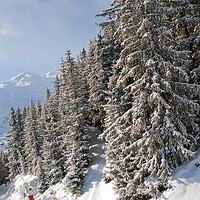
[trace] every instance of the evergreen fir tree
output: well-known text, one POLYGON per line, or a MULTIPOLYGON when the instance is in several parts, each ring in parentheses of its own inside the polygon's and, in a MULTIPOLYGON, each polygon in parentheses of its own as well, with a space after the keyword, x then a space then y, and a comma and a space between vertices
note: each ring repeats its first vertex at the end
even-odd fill
POLYGON ((24 132, 24 122, 23 115, 21 115, 25 113, 21 113, 20 108, 19 110, 19 106, 16 111, 16 116, 17 130, 19 134, 18 135, 18 139, 19 141, 17 149, 18 147, 18 153, 19 165, 20 173, 25 174, 26 174, 25 164, 24 149, 25 145, 24 144, 25 133, 24 132))
POLYGON ((61 84, 59 79, 56 75, 56 79, 54 83, 54 95, 52 105, 52 111, 51 109, 52 114, 52 118, 51 120, 52 124, 51 129, 54 134, 54 139, 56 143, 56 149, 57 149, 56 153, 57 167, 58 165, 62 172, 61 178, 63 178, 65 174, 64 169, 62 155, 62 132, 63 128, 61 124, 62 103, 60 90, 61 84))
POLYGON ((107 115, 107 128, 102 135, 106 142, 106 153, 108 161, 106 175, 109 179, 114 180, 120 194, 120 199, 128 199, 132 198, 145 199, 158 195, 165 186, 165 182, 171 175, 176 167, 185 161, 191 159, 195 154, 196 135, 199 130, 198 125, 194 122, 199 110, 199 105, 190 96, 191 92, 199 93, 199 90, 189 83, 189 78, 184 67, 188 68, 188 52, 174 49, 173 45, 176 45, 176 38, 170 33, 171 25, 171 19, 169 13, 173 13, 173 9, 163 1, 128 1, 114 1, 110 10, 114 11, 119 8, 116 15, 116 20, 120 22, 119 35, 121 32, 122 51, 116 65, 114 65, 114 70, 120 72, 118 78, 111 78, 111 80, 116 80, 116 85, 110 85, 113 95, 110 99, 109 103, 106 107, 107 115), (147 178, 156 177, 154 185, 151 185, 147 178), (186 84, 187 89, 184 93, 180 92, 186 84))
POLYGON ((56 78, 54 82, 54 97, 53 95, 54 99, 55 104, 56 102, 57 108, 59 106, 60 94, 60 86, 61 88, 60 84, 60 80, 57 75, 56 78))
POLYGON ((62 177, 62 172, 60 164, 59 165, 60 159, 60 155, 58 143, 56 141, 56 132, 54 132, 54 124, 55 120, 53 110, 54 112, 53 103, 53 99, 51 96, 49 89, 47 87, 45 99, 42 111, 40 120, 43 125, 42 128, 43 132, 42 136, 43 140, 43 143, 41 153, 42 151, 43 164, 44 168, 43 168, 46 178, 46 184, 52 185, 57 183, 62 177))
POLYGON ((43 166, 44 168, 43 162, 41 157, 38 157, 36 169, 37 180, 38 188, 38 192, 41 194, 45 192, 48 188, 48 182, 46 180, 46 174, 44 172, 43 166))
POLYGON ((20 140, 20 133, 18 128, 19 128, 18 124, 16 120, 16 114, 13 108, 14 107, 11 107, 10 112, 9 126, 11 127, 9 131, 9 133, 10 133, 8 137, 9 137, 8 144, 8 163, 7 165, 9 169, 9 180, 13 180, 15 177, 19 172, 19 156, 20 140))
POLYGON ((36 114, 37 118, 40 118, 42 109, 42 106, 39 100, 37 101, 36 110, 36 114))
MULTIPOLYGON (((200 2, 195 0, 191 0, 187 1, 176 1, 170 6, 173 7, 173 16, 172 20, 173 25, 171 30, 173 34, 176 38, 176 44, 174 48, 178 51, 182 51, 187 53, 188 58, 188 62, 187 65, 183 65, 183 67, 187 73, 189 77, 189 82, 194 89, 190 93, 191 99, 195 100, 200 104, 199 92, 196 92, 196 88, 199 88, 198 91, 200 90, 199 86, 200 84, 200 69, 199 65, 200 61, 200 55, 199 51, 200 41, 200 21, 199 23, 200 13, 199 11, 200 7, 200 2)), ((182 89, 181 93, 187 93, 188 89, 188 85, 187 84, 183 85, 182 84, 182 89)), ((196 119, 196 123, 200 125, 200 115, 197 115, 196 119)))
POLYGON ((55 100, 58 99, 57 102, 58 102, 60 118, 60 123, 58 127, 59 130, 61 135, 60 134, 59 141, 61 145, 62 153, 61 151, 62 157, 61 161, 63 168, 64 174, 66 174, 67 170, 67 165, 64 163, 67 161, 68 157, 69 140, 67 137, 68 128, 68 124, 66 121, 68 114, 67 106, 69 101, 68 88, 69 82, 68 84, 69 79, 67 79, 68 76, 66 67, 65 66, 65 62, 63 58, 61 58, 61 62, 60 67, 61 67, 60 71, 61 71, 59 82, 60 83, 59 92, 55 97, 55 100))
POLYGON ((102 129, 104 123, 105 113, 103 107, 107 102, 108 90, 108 83, 112 73, 112 65, 117 59, 119 55, 120 48, 118 46, 116 41, 113 36, 115 28, 111 22, 109 25, 101 24, 102 28, 103 35, 102 37, 101 33, 96 36, 99 37, 90 43, 87 59, 88 76, 89 92, 89 101, 92 107, 93 112, 91 117, 92 117, 94 125, 102 129))
POLYGON ((76 142, 74 142, 71 148, 72 148, 72 152, 68 160, 69 165, 67 173, 65 177, 65 184, 69 191, 78 196, 81 196, 82 193, 83 179, 85 176, 87 172, 87 169, 88 163, 86 160, 87 154, 84 154, 83 152, 82 145, 80 140, 76 140, 76 142))
POLYGON ((86 173, 87 166, 89 162, 89 158, 88 153, 89 143, 88 126, 89 122, 86 115, 84 115, 87 101, 85 98, 87 96, 86 94, 84 81, 81 72, 85 70, 80 68, 84 66, 84 64, 78 65, 71 56, 70 50, 66 52, 66 60, 61 62, 61 79, 60 77, 61 85, 61 94, 62 102, 61 107, 63 108, 63 112, 61 114, 61 120, 64 125, 65 129, 63 131, 63 154, 66 172, 65 181, 67 189, 78 194, 80 194, 82 190, 83 183, 83 179, 86 173), (73 151, 73 147, 79 145, 79 151, 77 152, 73 151), (77 162, 70 163, 76 156, 77 162), (80 169, 75 166, 82 166, 80 169), (78 181, 73 181, 78 178, 78 181))
MULTIPOLYGON (((87 79, 88 74, 87 63, 87 54, 85 49, 83 47, 83 49, 80 53, 80 55, 77 60, 77 64, 80 71, 79 76, 81 80, 81 87, 82 87, 80 92, 81 96, 82 103, 87 111, 88 112, 90 108, 88 107, 89 105, 89 101, 88 103, 89 97, 89 91, 88 93, 89 87, 87 79)), ((88 118, 89 118, 90 114, 88 114, 84 113, 85 117, 88 118)))
POLYGON ((8 162, 8 160, 6 154, 2 151, 0 151, 0 185, 4 184, 5 183, 6 185, 7 181, 8 173, 9 172, 7 167, 6 166, 8 162))
POLYGON ((29 109, 27 110, 25 122, 25 129, 24 127, 25 135, 25 143, 24 152, 26 164, 26 166, 25 168, 27 169, 28 173, 35 175, 36 173, 37 160, 40 155, 40 145, 39 147, 40 139, 40 134, 38 128, 38 121, 36 113, 36 109, 34 105, 32 100, 31 99, 29 109))
POLYGON ((25 106, 22 108, 22 118, 24 123, 22 124, 24 125, 25 122, 24 122, 26 117, 26 110, 27 110, 25 106))

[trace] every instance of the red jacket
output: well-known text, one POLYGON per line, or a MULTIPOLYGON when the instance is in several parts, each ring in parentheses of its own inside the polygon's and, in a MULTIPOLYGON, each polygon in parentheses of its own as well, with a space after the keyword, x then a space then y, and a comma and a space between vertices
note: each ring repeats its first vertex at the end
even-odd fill
POLYGON ((33 195, 29 195, 31 196, 28 196, 28 200, 34 200, 34 199, 33 195))

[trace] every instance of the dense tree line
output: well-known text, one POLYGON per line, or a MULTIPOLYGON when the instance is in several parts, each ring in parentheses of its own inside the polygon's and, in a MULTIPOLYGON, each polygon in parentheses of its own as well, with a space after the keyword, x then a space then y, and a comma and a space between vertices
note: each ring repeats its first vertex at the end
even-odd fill
POLYGON ((111 6, 111 8, 103 12, 102 15, 113 16, 113 20, 117 21, 120 25, 117 31, 121 41, 122 50, 119 58, 117 62, 113 67, 114 73, 109 86, 112 94, 105 108, 107 114, 106 119, 105 129, 101 137, 106 140, 106 155, 109 160, 105 174, 110 180, 114 180, 120 194, 120 199, 145 199, 155 195, 159 195, 161 190, 165 188, 165 182, 171 175, 176 167, 194 156, 198 142, 199 134, 199 101, 200 97, 199 76, 199 38, 200 34, 199 29, 199 1, 176 1, 158 0, 136 1, 129 0, 121 1, 115 0, 111 6), (151 183, 150 178, 154 178, 154 184, 151 183))
POLYGON ((82 190, 82 182, 87 172, 87 167, 89 163, 90 157, 88 153, 90 135, 89 134, 89 130, 92 124, 90 119, 88 97, 88 87, 84 72, 86 56, 85 55, 85 52, 84 48, 77 63, 71 56, 70 50, 66 52, 66 58, 61 61, 60 78, 56 77, 54 94, 53 97, 47 87, 46 92, 45 99, 42 106, 38 100, 36 107, 32 100, 27 108, 24 107, 22 111, 18 108, 15 112, 11 107, 9 124, 11 128, 9 132, 10 139, 8 145, 9 160, 8 165, 10 171, 9 178, 11 180, 19 173, 25 174, 30 173, 38 177, 39 189, 40 192, 44 192, 49 186, 54 184, 65 178, 66 187, 73 193, 81 194, 82 190))
POLYGON ((106 21, 100 23, 100 33, 89 43, 88 54, 84 48, 76 60, 71 55, 70 51, 66 51, 66 59, 61 58, 60 76, 56 78, 54 85, 55 87, 53 97, 47 87, 45 99, 42 106, 39 101, 36 106, 31 101, 29 106, 20 110, 11 108, 9 124, 11 128, 8 155, 9 178, 13 179, 19 172, 25 174, 30 173, 38 176, 39 188, 40 192, 44 192, 49 186, 63 180, 68 191, 81 196, 84 178, 87 172, 91 156, 89 152, 91 132, 91 127, 96 127, 102 131, 101 137, 105 142, 106 165, 104 175, 107 182, 112 181, 116 187, 120 199, 148 199, 154 196, 159 196, 161 191, 167 188, 167 181, 171 176, 175 168, 184 162, 194 157, 199 144, 200 104, 200 70, 199 66, 200 56, 199 52, 200 40, 199 12, 200 4, 198 0, 137 0, 114 0, 110 8, 97 15, 106 17, 106 21))
POLYGON ((7 184, 8 179, 7 181, 8 171, 9 173, 7 166, 6 166, 8 162, 7 154, 2 151, 0 151, 0 185, 3 184, 7 184))

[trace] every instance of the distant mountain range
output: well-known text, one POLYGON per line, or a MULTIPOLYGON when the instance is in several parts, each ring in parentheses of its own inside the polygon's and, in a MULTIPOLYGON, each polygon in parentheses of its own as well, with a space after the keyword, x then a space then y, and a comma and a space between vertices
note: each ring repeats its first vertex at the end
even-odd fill
MULTIPOLYGON (((41 104, 43 102, 45 94, 45 91, 47 87, 53 92, 53 83, 55 79, 56 75, 59 75, 59 69, 54 69, 53 71, 49 72, 44 75, 42 75, 30 72, 25 72, 16 76, 8 81, 1 84, 0 85, 0 144, 2 144, 6 140, 5 136, 6 136, 9 129, 8 123, 10 108, 12 105, 15 109, 18 107, 22 108, 24 106, 28 106, 30 102, 31 98, 36 105, 37 100, 40 100, 41 104)), ((0 150, 4 148, 4 146, 0 145, 0 150)))

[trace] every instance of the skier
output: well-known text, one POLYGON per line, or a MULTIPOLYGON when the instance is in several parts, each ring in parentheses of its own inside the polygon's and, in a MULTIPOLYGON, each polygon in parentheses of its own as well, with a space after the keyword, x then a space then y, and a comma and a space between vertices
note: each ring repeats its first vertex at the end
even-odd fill
POLYGON ((32 187, 30 186, 25 185, 26 192, 28 196, 28 200, 34 200, 32 187))

